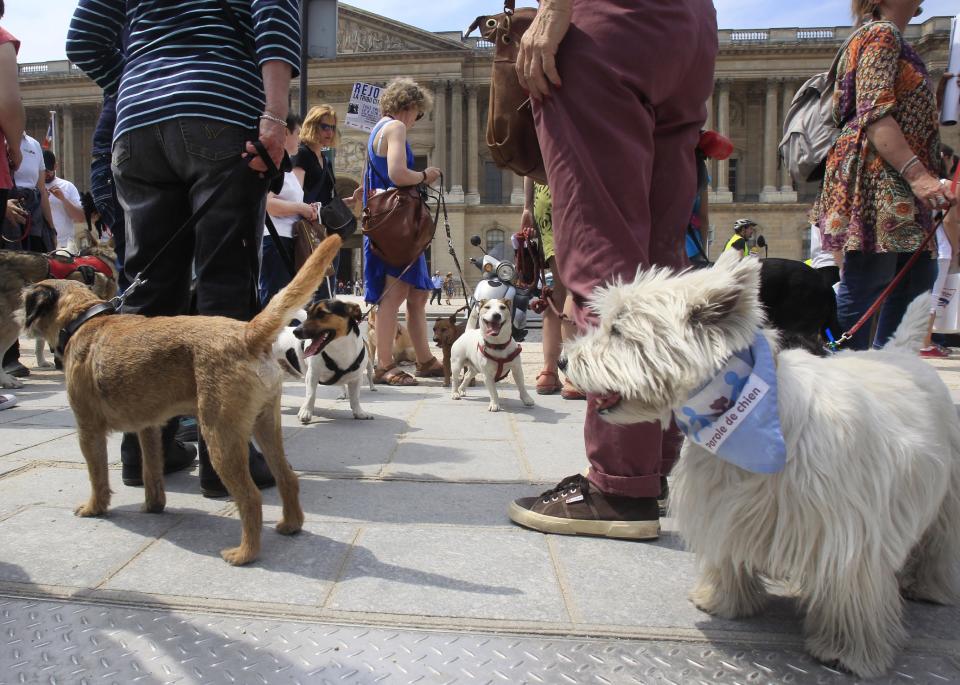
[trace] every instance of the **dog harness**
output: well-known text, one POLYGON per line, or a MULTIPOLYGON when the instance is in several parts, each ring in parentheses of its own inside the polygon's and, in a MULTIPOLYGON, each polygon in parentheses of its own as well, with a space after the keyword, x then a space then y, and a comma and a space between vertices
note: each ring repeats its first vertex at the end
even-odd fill
POLYGON ((359 369, 364 361, 366 352, 365 347, 362 347, 358 356, 352 364, 347 369, 341 369, 337 364, 325 351, 321 351, 321 355, 328 370, 333 371, 333 376, 327 380, 321 380, 317 382, 322 385, 336 385, 345 376, 359 369))
POLYGON ((484 356, 492 361, 496 362, 498 366, 495 376, 495 381, 498 382, 504 379, 509 374, 509 370, 504 368, 518 356, 519 356, 522 350, 521 346, 517 344, 516 349, 509 356, 501 358, 495 357, 487 352, 487 347, 497 350, 503 350, 511 343, 509 341, 505 343, 499 344, 488 343, 485 346, 483 342, 478 343, 478 351, 484 356))
POLYGON ((60 253, 48 254, 48 274, 50 278, 59 279, 64 279, 76 272, 80 272, 84 283, 90 287, 94 282, 96 271, 113 280, 114 275, 108 264, 102 259, 94 255, 80 256, 71 255, 68 257, 60 253))
POLYGON ((772 474, 781 471, 785 466, 786 448, 779 417, 777 397, 777 380, 774 359, 766 338, 758 332, 753 345, 734 354, 715 376, 694 393, 673 415, 678 425, 688 439, 727 462, 754 473, 772 474))

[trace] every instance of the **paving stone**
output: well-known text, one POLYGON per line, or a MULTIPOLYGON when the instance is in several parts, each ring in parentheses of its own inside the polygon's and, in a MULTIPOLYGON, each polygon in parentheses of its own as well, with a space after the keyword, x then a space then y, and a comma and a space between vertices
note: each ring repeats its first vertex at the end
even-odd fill
MULTIPOLYGON (((62 436, 36 444, 28 449, 12 453, 19 458, 27 457, 35 461, 49 461, 85 464, 85 460, 80 449, 78 438, 76 432, 63 429, 56 429, 22 428, 18 430, 32 430, 38 435, 50 435, 54 433, 62 436)), ((123 434, 115 433, 108 436, 107 443, 108 463, 117 464, 120 460, 120 444, 123 434)), ((9 426, 2 426, 0 430, 0 446, 6 441, 6 432, 9 426)))
MULTIPOLYGON (((72 429, 39 427, 9 423, 0 426, 0 456, 17 453, 30 448, 29 455, 31 459, 39 458, 35 455, 45 450, 44 444, 69 435, 73 437, 74 444, 76 442, 75 431, 72 429)), ((22 458, 25 454, 20 454, 17 458, 22 458)), ((79 454, 79 446, 76 450, 79 454)))
POLYGON ((515 388, 500 394, 503 409, 499 412, 487 412, 489 398, 483 385, 473 388, 469 388, 467 397, 460 400, 452 400, 449 395, 445 399, 450 405, 445 407, 441 398, 433 398, 428 405, 431 410, 424 409, 413 416, 409 425, 409 435, 418 439, 455 439, 464 441, 487 440, 505 440, 513 438, 510 422, 510 416, 515 413, 520 413, 530 410, 523 406, 517 397, 515 388))
POLYGON ((421 439, 418 434, 415 438, 402 440, 391 460, 385 467, 382 473, 383 477, 399 477, 431 480, 466 481, 474 480, 495 481, 507 481, 528 480, 528 475, 522 467, 514 442, 506 440, 441 440, 421 439))
MULTIPOLYGON (((88 498, 90 487, 86 468, 68 468, 52 466, 40 466, 0 480, 0 506, 42 505, 72 510, 88 498)), ((165 476, 165 486, 167 502, 167 513, 182 513, 192 511, 217 511, 227 506, 226 500, 208 499, 201 496, 198 476, 195 468, 165 476)), ((129 487, 122 484, 120 470, 116 469, 109 473, 112 494, 110 511, 138 512, 143 503, 144 491, 142 487, 129 487)))
POLYGON ((116 512, 102 518, 78 518, 68 509, 45 507, 30 507, 0 522, 0 548, 3 552, 0 562, 0 581, 28 582, 47 585, 59 585, 87 588, 95 587, 138 552, 142 547, 180 521, 179 515, 166 514, 161 516, 128 512, 116 512))
POLYGON ((320 422, 303 427, 285 439, 284 449, 289 462, 296 471, 330 473, 358 476, 374 476, 378 474, 396 448, 398 435, 404 430, 405 423, 396 419, 380 418, 373 421, 347 419, 320 422))
POLYGON ((0 412, 0 425, 7 423, 19 422, 23 419, 37 416, 48 413, 55 410, 48 408, 35 408, 32 404, 25 408, 22 404, 18 404, 13 407, 0 412))
POLYGON ((588 464, 584 442, 582 421, 577 423, 564 421, 552 424, 530 423, 516 423, 516 433, 522 457, 530 468, 532 480, 554 483, 570 475, 581 472, 588 464))
POLYGON ((238 516, 190 515, 103 586, 109 589, 209 599, 230 599, 251 602, 265 602, 309 606, 322 602, 335 578, 357 529, 352 525, 312 522, 299 534, 292 536, 279 535, 265 518, 261 551, 258 561, 243 567, 233 567, 221 559, 219 550, 236 546, 240 539, 240 522, 238 516))
POLYGON ((18 426, 42 426, 58 428, 76 428, 76 420, 72 409, 68 408, 44 410, 46 411, 31 412, 26 416, 19 418, 12 422, 11 428, 18 426))
MULTIPOLYGON (((512 525, 506 515, 507 507, 512 500, 529 494, 530 486, 511 484, 386 481, 376 480, 328 479, 312 476, 300 477, 300 500, 307 520, 397 524, 402 526, 428 524, 482 527, 508 527, 512 525)), ((265 517, 279 518, 279 495, 275 487, 263 492, 265 517)))
POLYGON ((407 526, 401 532, 392 527, 366 528, 356 542, 342 575, 327 605, 329 609, 411 615, 448 616, 495 619, 519 619, 534 621, 566 621, 567 616, 546 543, 510 530, 487 530, 407 526))

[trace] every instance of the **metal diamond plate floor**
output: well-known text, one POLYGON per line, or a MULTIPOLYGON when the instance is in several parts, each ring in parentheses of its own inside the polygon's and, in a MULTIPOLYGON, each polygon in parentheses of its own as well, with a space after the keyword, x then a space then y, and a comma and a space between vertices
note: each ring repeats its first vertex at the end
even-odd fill
MULTIPOLYGON (((712 684, 816 683, 826 685, 856 682, 853 678, 819 664, 801 652, 741 645, 648 641, 588 640, 380 629, 126 608, 119 606, 0 598, 0 685, 36 683, 91 685, 95 683, 140 684, 187 683, 340 685, 493 683, 542 685, 617 684, 621 683, 712 684)), ((902 654, 889 678, 870 682, 937 684, 960 682, 960 662, 940 654, 902 654)))

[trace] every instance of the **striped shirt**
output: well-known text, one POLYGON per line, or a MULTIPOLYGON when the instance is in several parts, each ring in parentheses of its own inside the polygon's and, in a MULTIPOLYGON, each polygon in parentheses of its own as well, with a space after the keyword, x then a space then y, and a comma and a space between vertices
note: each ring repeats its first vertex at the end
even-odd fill
POLYGON ((297 0, 227 0, 242 27, 247 31, 256 49, 257 65, 247 51, 243 37, 237 33, 216 0, 79 0, 67 37, 67 56, 108 94, 117 93, 117 117, 114 140, 127 131, 179 117, 200 117, 254 129, 266 101, 260 69, 266 61, 277 60, 289 63, 296 77, 300 66, 300 26, 297 0), (121 38, 125 25, 129 28, 128 46, 124 54, 121 38))

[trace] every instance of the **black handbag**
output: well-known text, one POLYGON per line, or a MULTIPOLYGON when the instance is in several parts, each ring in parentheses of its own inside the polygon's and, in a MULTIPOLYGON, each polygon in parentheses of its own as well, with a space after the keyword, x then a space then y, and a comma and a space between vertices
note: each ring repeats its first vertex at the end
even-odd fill
POLYGON ((357 221, 353 212, 343 201, 337 193, 335 180, 331 171, 329 161, 323 166, 331 180, 333 191, 332 199, 320 207, 319 220, 329 234, 336 233, 344 240, 354 233, 357 227, 357 221))

